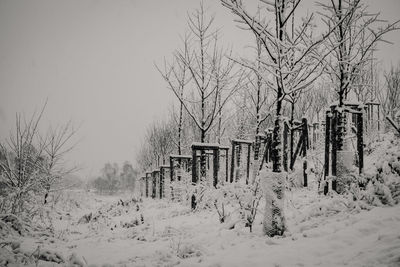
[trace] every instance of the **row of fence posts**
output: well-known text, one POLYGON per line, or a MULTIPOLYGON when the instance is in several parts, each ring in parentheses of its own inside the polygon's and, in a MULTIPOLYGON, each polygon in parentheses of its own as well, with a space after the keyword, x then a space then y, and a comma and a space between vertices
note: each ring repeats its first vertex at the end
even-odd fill
MULTIPOLYGON (((268 164, 273 161, 273 129, 265 129, 265 135, 257 135, 255 141, 235 139, 231 141, 230 169, 229 166, 229 147, 211 143, 192 143, 192 155, 170 155, 169 165, 161 165, 158 169, 145 173, 141 180, 141 196, 156 198, 164 198, 167 179, 171 182, 182 179, 181 170, 191 174, 193 186, 198 183, 204 167, 201 162, 201 157, 207 157, 206 168, 212 166, 212 184, 215 188, 221 182, 237 182, 243 176, 240 172, 242 163, 241 158, 243 147, 247 148, 246 180, 246 184, 249 184, 251 153, 252 148, 259 156, 256 160, 260 159, 259 170, 263 168, 263 164, 268 164), (219 181, 220 157, 225 157, 225 181, 219 181), (211 165, 209 155, 214 157, 211 165), (178 171, 176 165, 180 166, 178 171)), ((325 121, 308 124, 307 118, 303 118, 301 122, 297 121, 291 125, 285 120, 282 134, 283 140, 283 154, 282 163, 285 171, 293 170, 296 160, 299 156, 303 157, 303 186, 308 187, 307 166, 307 152, 310 148, 315 149, 320 139, 324 136, 324 182, 323 187, 325 195, 330 189, 338 191, 336 178, 339 174, 337 165, 338 151, 337 143, 338 137, 338 111, 337 106, 333 105, 326 112, 325 121)), ((360 173, 364 170, 364 142, 363 138, 364 132, 374 127, 376 121, 379 132, 381 126, 378 103, 369 102, 364 105, 349 104, 345 105, 344 111, 356 126, 352 128, 357 138, 357 159, 356 164, 360 173)), ((399 128, 389 117, 389 122, 400 132, 399 128)), ((171 188, 171 198, 175 197, 171 188)))
MULTIPOLYGON (((201 160, 202 155, 208 158, 209 154, 213 156, 212 167, 212 184, 215 188, 221 181, 219 181, 220 157, 225 157, 225 182, 238 182, 241 176, 241 152, 244 145, 247 149, 246 162, 246 184, 249 184, 250 173, 251 149, 255 143, 249 140, 235 139, 231 141, 231 157, 230 174, 229 171, 229 147, 218 144, 210 143, 193 143, 191 147, 192 149, 192 155, 170 155, 169 165, 161 165, 158 169, 148 172, 141 178, 140 185, 141 195, 145 197, 159 198, 161 199, 165 197, 166 180, 168 179, 170 183, 176 180, 181 181, 181 168, 186 172, 191 172, 192 180, 192 184, 197 184, 202 171, 201 160), (176 162, 180 168, 176 171, 176 162)), ((292 132, 300 131, 296 150, 290 153, 290 166, 288 160, 288 150, 287 152, 289 129, 287 123, 285 123, 283 138, 284 155, 283 156, 284 169, 287 171, 289 167, 293 169, 294 163, 299 154, 306 158, 309 147, 309 139, 308 134, 309 126, 305 117, 300 124, 298 124, 292 132)), ((258 135, 256 142, 260 142, 263 146, 261 162, 258 169, 262 170, 264 164, 267 164, 273 161, 272 144, 272 129, 267 129, 264 135, 258 135)), ((307 172, 306 174, 307 163, 305 159, 303 164, 304 186, 307 186, 307 172)), ((210 168, 208 159, 206 163, 209 170, 210 168)), ((173 193, 171 188, 171 197, 173 197, 173 193)))

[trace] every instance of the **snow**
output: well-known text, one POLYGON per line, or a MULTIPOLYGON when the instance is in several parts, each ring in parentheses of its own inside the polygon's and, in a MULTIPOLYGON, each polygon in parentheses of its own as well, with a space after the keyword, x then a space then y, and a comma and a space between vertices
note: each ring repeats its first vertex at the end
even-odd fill
POLYGON ((174 158, 178 158, 176 159, 181 158, 183 159, 184 158, 190 159, 193 157, 190 155, 185 155, 171 154, 170 157, 174 158))
MULTIPOLYGON (((327 196, 318 193, 318 183, 312 172, 309 172, 309 188, 287 185, 283 205, 287 229, 282 237, 269 237, 263 234, 264 201, 260 201, 260 207, 251 232, 237 212, 235 202, 221 199, 224 192, 217 189, 207 190, 205 198, 217 197, 225 206, 226 218, 222 224, 216 209, 212 206, 192 212, 190 208, 190 199, 170 200, 164 199, 138 198, 130 194, 108 196, 82 190, 66 190, 53 207, 43 206, 47 224, 53 228, 37 227, 28 219, 4 215, 0 215, 0 265, 16 266, 15 257, 25 258, 28 266, 73 266, 400 266, 400 205, 394 194, 392 203, 375 202, 360 198, 355 198, 356 194, 339 195, 331 191, 327 196), (90 218, 79 222, 85 215, 90 218), (40 260, 35 260, 38 254, 40 260)), ((393 135, 381 135, 379 142, 373 142, 366 147, 365 173, 366 177, 375 177, 391 190, 396 192, 391 186, 400 183, 400 157, 399 140, 393 135)), ((224 188, 231 191, 245 188, 241 184, 229 184, 224 188)), ((377 195, 376 184, 369 183, 373 190, 364 193, 369 197, 377 195)), ((269 179, 268 173, 263 172, 262 177, 269 179)), ((271 186, 264 182, 264 187, 271 186)), ((190 178, 184 175, 183 179, 190 178)))
POLYGON ((217 148, 221 145, 220 144, 216 143, 205 143, 197 142, 193 142, 192 145, 192 147, 210 147, 217 148))
POLYGON ((170 168, 170 165, 165 164, 163 165, 158 166, 161 168, 170 168))
POLYGON ((233 139, 232 142, 240 143, 247 144, 253 144, 253 141, 249 140, 239 139, 233 139))
MULTIPOLYGON (((400 260, 400 206, 388 207, 376 207, 369 211, 360 212, 347 206, 349 201, 340 196, 323 197, 307 189, 303 189, 290 193, 286 206, 287 219, 289 231, 283 238, 269 238, 263 235, 261 221, 256 221, 253 233, 249 233, 247 228, 239 227, 229 230, 218 222, 218 216, 214 210, 208 210, 192 213, 189 208, 177 203, 173 203, 160 200, 145 199, 143 203, 139 203, 140 210, 136 212, 136 206, 115 206, 116 198, 94 195, 83 192, 69 192, 88 202, 86 207, 74 211, 70 219, 55 222, 56 234, 64 233, 64 240, 51 241, 46 245, 54 251, 61 251, 65 259, 70 255, 91 264, 101 265, 106 263, 119 266, 292 266, 385 266, 398 264, 400 260), (84 224, 75 224, 81 214, 97 208, 107 210, 111 205, 115 205, 101 221, 84 224), (122 227, 120 223, 130 221, 141 213, 146 223, 128 228, 122 227)), ((39 245, 48 241, 23 238, 21 247, 26 251, 33 251, 39 245)))

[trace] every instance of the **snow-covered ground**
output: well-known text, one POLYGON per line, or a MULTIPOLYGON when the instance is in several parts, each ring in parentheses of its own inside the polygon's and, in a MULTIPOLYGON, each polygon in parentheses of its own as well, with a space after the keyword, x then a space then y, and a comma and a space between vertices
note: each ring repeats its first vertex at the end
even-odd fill
MULTIPOLYGON (((165 200, 143 199, 138 202, 128 195, 114 196, 102 196, 91 192, 81 191, 65 191, 49 214, 54 232, 47 234, 45 229, 30 229, 22 227, 22 233, 10 227, 11 223, 5 223, 4 216, 1 224, 2 236, 0 258, 5 263, 5 259, 14 257, 16 251, 28 258, 36 253, 62 259, 67 266, 91 265, 104 266, 263 266, 400 266, 400 204, 396 204, 377 206, 332 193, 326 196, 317 193, 316 183, 310 174, 310 186, 306 188, 294 188, 286 193, 285 208, 288 230, 283 237, 269 238, 263 234, 261 220, 263 207, 256 219, 252 233, 240 222, 230 229, 230 220, 220 224, 218 214, 214 208, 191 212, 189 205, 165 200)), ((392 157, 399 157, 398 142, 389 141, 381 142, 379 146, 372 146, 366 161, 366 170, 371 173, 378 168, 384 169, 392 157)), ((57 263, 44 261, 28 262, 32 266, 57 266, 57 263)), ((400 179, 388 174, 392 179, 400 179)))
POLYGON ((106 263, 118 266, 400 266, 400 206, 386 207, 376 207, 368 211, 361 211, 348 206, 349 202, 340 196, 324 197, 304 188, 290 193, 286 212, 289 230, 285 237, 269 238, 263 235, 260 220, 257 220, 253 233, 249 233, 249 229, 239 226, 230 230, 224 224, 220 224, 216 212, 209 210, 192 213, 189 208, 176 203, 170 203, 160 200, 147 199, 137 205, 130 201, 129 206, 116 205, 118 198, 105 197, 83 192, 69 192, 85 202, 85 206, 68 211, 60 212, 58 218, 54 218, 55 238, 34 238, 20 237, 22 250, 34 252, 39 245, 42 250, 58 251, 66 260, 73 253, 83 262, 100 266, 106 263), (97 210, 103 211, 96 222, 78 223, 81 216, 97 210), (123 227, 125 223, 132 223, 131 227, 123 227), (142 214, 144 223, 140 223, 142 214))

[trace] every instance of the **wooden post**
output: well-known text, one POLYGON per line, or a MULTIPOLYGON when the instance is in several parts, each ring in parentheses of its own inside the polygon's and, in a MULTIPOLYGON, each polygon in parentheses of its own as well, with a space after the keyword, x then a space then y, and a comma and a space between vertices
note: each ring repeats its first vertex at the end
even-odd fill
POLYGON ((172 157, 170 155, 170 179, 172 183, 174 180, 174 161, 172 157))
POLYGON ((231 168, 230 183, 233 183, 234 178, 235 162, 235 143, 232 139, 232 143, 231 160, 231 168))
POLYGON ((307 158, 308 138, 308 126, 307 119, 305 118, 302 119, 303 135, 303 158, 304 156, 303 163, 303 173, 304 183, 304 187, 307 187, 308 183, 308 179, 306 169, 307 171, 307 158))
MULTIPOLYGON (((329 169, 330 161, 329 163, 330 147, 330 128, 331 122, 330 111, 327 111, 326 113, 325 128, 325 162, 324 166, 325 168, 324 172, 325 180, 329 175, 329 169)), ((326 195, 328 192, 328 186, 327 182, 324 186, 324 194, 326 195)))
MULTIPOLYGON (((337 123, 338 117, 337 119, 338 113, 335 106, 333 111, 332 126, 331 134, 332 146, 332 153, 331 157, 332 165, 332 176, 335 177, 337 176, 337 130, 337 123)), ((332 182, 332 190, 335 190, 336 192, 336 180, 335 178, 332 182)))
POLYGON ((196 184, 198 179, 197 178, 197 150, 192 148, 192 184, 194 185, 196 184))
POLYGON ((361 112, 359 115, 358 113, 357 128, 357 147, 359 159, 359 172, 360 174, 363 172, 364 162, 364 156, 363 145, 364 147, 363 140, 363 115, 361 112))
POLYGON ((145 194, 146 198, 147 198, 149 194, 148 195, 149 191, 148 188, 149 190, 149 183, 147 174, 146 173, 145 180, 145 194))
POLYGON ((155 173, 153 170, 152 175, 152 186, 153 184, 152 189, 152 197, 153 199, 156 198, 156 180, 155 173))
POLYGON ((377 113, 378 127, 378 133, 380 130, 380 104, 378 104, 377 107, 377 113))
POLYGON ((288 172, 288 133, 289 129, 286 121, 284 121, 283 138, 283 163, 284 171, 288 172))
POLYGON ((235 142, 236 146, 235 145, 236 151, 236 164, 237 170, 235 170, 235 174, 234 179, 235 182, 239 182, 238 181, 241 177, 240 178, 241 172, 241 167, 240 169, 241 163, 242 145, 242 143, 239 143, 235 142))
POLYGON ((160 185, 160 190, 159 195, 160 193, 160 199, 164 198, 163 197, 163 193, 164 179, 164 168, 162 167, 161 166, 159 175, 160 185))
POLYGON ((248 149, 247 154, 247 169, 246 180, 246 184, 248 184, 250 176, 250 162, 251 148, 251 144, 247 144, 248 149))
POLYGON ((210 160, 208 155, 206 153, 206 162, 207 170, 211 169, 210 168, 210 160))
POLYGON ((214 149, 213 152, 213 185, 216 189, 218 183, 218 179, 219 163, 219 149, 214 149))
POLYGON ((226 157, 225 161, 226 167, 225 165, 226 173, 226 182, 228 182, 229 178, 229 160, 228 156, 229 158, 229 152, 227 148, 225 151, 226 156, 225 159, 226 157))
MULTIPOLYGON (((197 169, 196 171, 197 158, 196 153, 197 155, 197 150, 193 148, 192 149, 192 185, 196 185, 197 183, 197 169)), ((196 198, 194 193, 191 198, 191 209, 194 210, 196 209, 196 198)))

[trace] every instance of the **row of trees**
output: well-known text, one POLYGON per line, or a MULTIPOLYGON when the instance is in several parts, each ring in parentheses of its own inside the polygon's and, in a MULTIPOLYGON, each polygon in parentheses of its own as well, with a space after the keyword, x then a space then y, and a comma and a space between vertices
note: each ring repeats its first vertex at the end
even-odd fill
MULTIPOLYGON (((282 133, 284 116, 288 117, 292 126, 295 119, 308 115, 314 120, 320 120, 325 109, 331 101, 338 101, 338 128, 337 151, 344 150, 344 138, 346 134, 345 117, 342 112, 345 102, 350 100, 369 101, 380 101, 383 112, 393 114, 398 108, 399 98, 396 68, 387 73, 384 87, 380 86, 374 53, 379 42, 385 42, 384 35, 398 29, 398 22, 388 23, 380 19, 378 14, 368 13, 367 6, 360 0, 333 0, 318 4, 318 12, 303 16, 298 16, 301 0, 280 0, 270 1, 260 0, 257 6, 246 7, 242 0, 221 0, 222 5, 234 14, 236 23, 251 34, 249 38, 256 52, 253 58, 233 58, 232 50, 223 48, 219 41, 220 32, 213 27, 214 18, 206 15, 203 5, 188 16, 187 33, 183 41, 183 48, 175 51, 170 61, 165 60, 163 66, 157 68, 169 88, 179 101, 178 112, 174 112, 167 124, 170 130, 164 129, 164 122, 153 124, 144 139, 142 150, 138 154, 138 164, 145 170, 164 162, 169 152, 182 153, 188 143, 195 141, 224 143, 233 137, 253 139, 267 127, 273 127, 273 163, 272 170, 275 174, 274 191, 278 199, 283 199, 284 183, 285 175, 277 175, 282 173, 282 133), (166 146, 160 145, 161 140, 166 146)), ((271 235, 282 234, 285 228, 284 224, 273 223, 267 232, 271 235)), ((276 212, 278 220, 285 222, 276 203, 269 203, 276 212)), ((201 155, 201 174, 205 175, 205 155, 201 155)), ((258 149, 255 149, 254 159, 258 159, 258 149)), ((291 140, 291 150, 293 150, 293 140, 291 140)))
POLYGON ((92 181, 92 186, 100 193, 113 194, 119 191, 127 191, 134 192, 137 188, 138 171, 133 168, 132 164, 126 161, 124 162, 121 171, 117 163, 106 163, 101 171, 101 175, 92 181))
POLYGON ((65 156, 74 148, 73 138, 76 134, 76 130, 70 122, 58 127, 49 127, 46 133, 39 132, 39 126, 46 104, 43 108, 39 113, 34 113, 31 118, 26 118, 18 114, 16 115, 15 128, 10 134, 9 138, 0 142, 0 184, 1 212, 10 212, 15 214, 27 211, 27 205, 35 203, 36 199, 45 204, 47 203, 49 194, 54 191, 60 190, 68 186, 62 179, 72 173, 77 167, 68 167, 65 160, 65 156))

